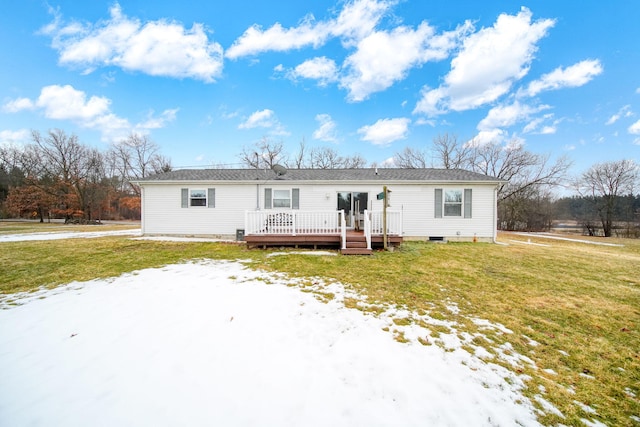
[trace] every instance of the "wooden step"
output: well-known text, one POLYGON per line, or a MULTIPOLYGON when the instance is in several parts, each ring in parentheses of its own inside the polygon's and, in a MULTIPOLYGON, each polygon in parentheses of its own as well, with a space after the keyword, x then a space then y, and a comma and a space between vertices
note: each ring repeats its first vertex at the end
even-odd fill
POLYGON ((349 247, 345 249, 341 249, 341 254, 346 255, 370 255, 372 254, 372 250, 365 247, 363 248, 355 248, 349 247))
POLYGON ((346 243, 346 247, 349 248, 366 248, 367 246, 367 242, 365 241, 347 241, 346 243))

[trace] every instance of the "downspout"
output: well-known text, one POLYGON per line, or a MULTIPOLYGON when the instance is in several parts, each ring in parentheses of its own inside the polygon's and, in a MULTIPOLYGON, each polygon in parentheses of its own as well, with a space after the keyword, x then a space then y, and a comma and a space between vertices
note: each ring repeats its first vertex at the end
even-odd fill
POLYGON ((140 193, 141 201, 140 205, 141 213, 141 234, 145 236, 145 188, 142 186, 140 186, 141 194, 140 193))
POLYGON ((493 243, 497 244, 497 212, 498 211, 497 206, 497 202, 498 184, 494 189, 493 211, 493 243))

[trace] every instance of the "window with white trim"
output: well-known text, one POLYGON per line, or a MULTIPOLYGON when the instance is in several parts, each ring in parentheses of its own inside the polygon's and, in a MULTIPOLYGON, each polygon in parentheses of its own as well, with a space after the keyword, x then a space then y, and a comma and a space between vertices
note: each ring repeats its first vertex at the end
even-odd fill
POLYGON ((462 210, 463 194, 462 190, 457 189, 453 190, 444 190, 444 208, 443 212, 445 217, 458 217, 462 216, 462 210))
POLYGON ((265 205, 265 209, 299 209, 299 200, 300 190, 299 188, 285 189, 279 189, 265 188, 265 196, 264 201, 265 205))
POLYGON ((291 198, 289 190, 273 190, 273 208, 291 208, 291 198))
POLYGON ((203 189, 197 189, 193 190, 190 190, 189 202, 189 206, 193 207, 198 206, 206 206, 207 197, 206 191, 203 189))
POLYGON ((444 189, 436 188, 434 197, 435 211, 434 218, 451 217, 457 217, 472 218, 472 189, 444 189))
POLYGON ((181 204, 182 208, 195 207, 206 207, 211 208, 215 207, 215 188, 199 189, 195 189, 181 188, 181 204))

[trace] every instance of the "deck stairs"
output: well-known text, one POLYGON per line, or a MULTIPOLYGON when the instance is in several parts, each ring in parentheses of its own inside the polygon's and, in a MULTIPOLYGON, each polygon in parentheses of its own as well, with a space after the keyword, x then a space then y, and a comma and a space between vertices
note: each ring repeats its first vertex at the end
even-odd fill
POLYGON ((372 250, 367 248, 366 238, 363 232, 355 231, 348 231, 346 235, 346 248, 340 250, 343 255, 372 255, 372 250))

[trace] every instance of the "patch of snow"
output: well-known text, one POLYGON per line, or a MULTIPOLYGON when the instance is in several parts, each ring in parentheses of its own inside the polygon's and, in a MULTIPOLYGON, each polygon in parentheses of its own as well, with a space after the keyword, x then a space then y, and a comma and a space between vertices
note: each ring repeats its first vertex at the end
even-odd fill
POLYGON ((543 233, 530 233, 514 232, 513 234, 525 236, 533 236, 542 238, 580 243, 596 245, 616 247, 624 247, 624 245, 604 242, 599 242, 590 240, 569 238, 543 233))
POLYGON ((545 399, 540 395, 534 395, 534 399, 540 404, 545 412, 552 413, 562 418, 566 418, 565 417, 560 410, 559 410, 552 404, 547 400, 545 399))
POLYGON ((12 295, 19 305, 0 311, 0 425, 22 426, 39 424, 74 426, 98 424, 106 425, 191 426, 225 425, 332 426, 371 425, 507 425, 538 426, 533 406, 520 392, 521 378, 501 367, 483 361, 458 347, 448 351, 434 345, 425 346, 416 342, 398 343, 384 329, 388 319, 345 307, 342 301, 354 293, 347 286, 310 279, 298 280, 245 268, 241 262, 199 261, 134 272, 112 279, 75 283, 26 297, 12 295), (309 286, 336 295, 326 302, 317 301, 309 286))
POLYGON ((580 419, 582 423, 589 427, 607 427, 607 425, 603 423, 596 420, 591 420, 583 418, 580 419))
POLYGON ((591 414, 597 414, 596 410, 594 409, 590 406, 582 403, 576 400, 574 400, 573 403, 580 407, 584 412, 591 414))
POLYGON ((527 344, 532 347, 536 347, 540 345, 541 344, 531 338, 525 335, 522 335, 524 339, 525 338, 528 341, 527 344))
POLYGON ((529 240, 525 242, 524 241, 516 240, 509 240, 510 242, 520 244, 530 245, 544 247, 550 247, 551 245, 546 244, 534 243, 529 240))
POLYGON ((491 330, 498 330, 506 334, 511 334, 514 332, 507 328, 503 325, 495 323, 492 323, 485 319, 473 318, 470 320, 479 327, 491 330))
POLYGON ((32 233, 14 234, 0 235, 0 243, 6 242, 27 241, 59 240, 62 239, 89 238, 94 238, 112 236, 140 236, 141 232, 140 229, 131 229, 127 230, 104 231, 86 232, 52 232, 32 233))

